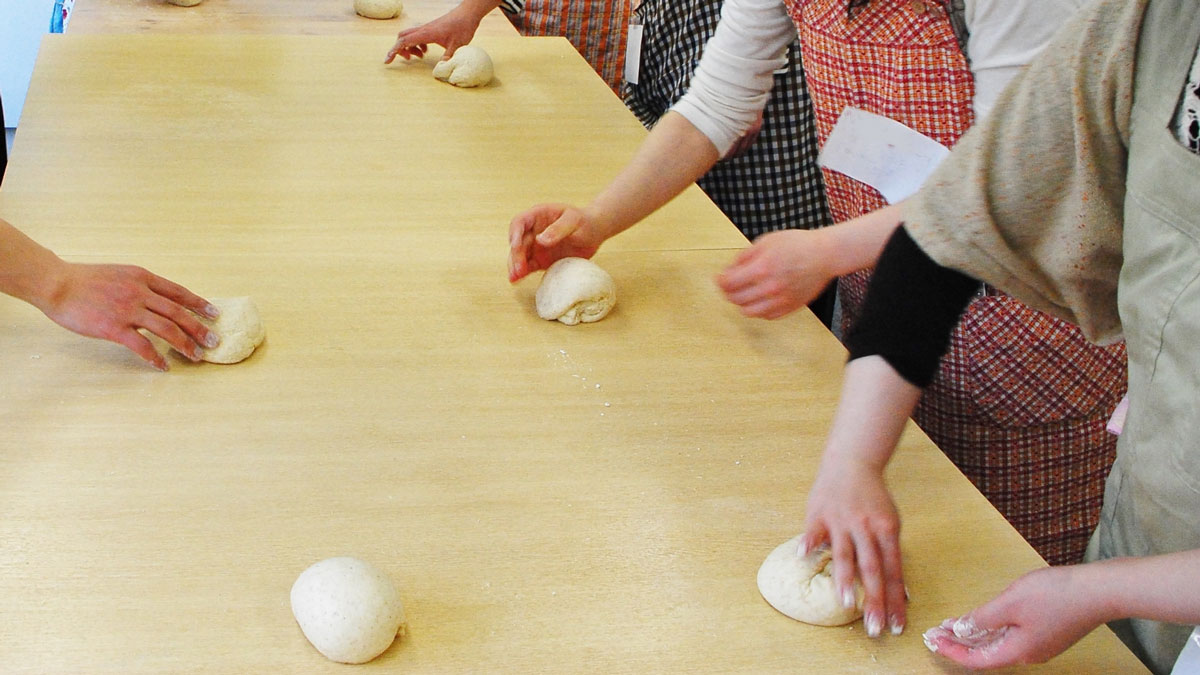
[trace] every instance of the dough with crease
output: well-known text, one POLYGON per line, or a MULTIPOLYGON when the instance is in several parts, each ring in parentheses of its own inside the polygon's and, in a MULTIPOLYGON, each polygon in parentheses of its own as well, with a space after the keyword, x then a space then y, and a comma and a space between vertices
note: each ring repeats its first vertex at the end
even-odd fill
POLYGON ((437 79, 459 87, 479 87, 487 84, 492 80, 494 72, 491 58, 483 49, 469 45, 458 47, 450 59, 441 61, 436 64, 432 72, 433 76, 437 79))
POLYGON ((399 16, 402 10, 402 4, 401 0, 354 0, 354 8, 357 14, 367 18, 376 19, 391 19, 399 16))
POLYGON ((211 320, 205 317, 199 317, 201 322, 220 335, 220 343, 214 348, 202 350, 202 359, 211 363, 230 364, 239 362, 250 356, 265 338, 265 330, 258 309, 250 297, 236 297, 234 298, 210 298, 210 302, 218 308, 220 313, 217 319, 211 320))
POLYGON ((200 4, 201 0, 167 0, 167 3, 183 7, 191 7, 200 4))
POLYGON ((609 274, 590 260, 576 257, 569 257, 558 260, 547 269, 536 292, 535 301, 538 314, 542 319, 557 320, 568 325, 598 321, 608 314, 616 302, 615 283, 609 274))
POLYGON ((796 537, 780 545, 769 554, 758 571, 757 584, 761 594, 770 605, 788 617, 806 623, 823 626, 840 626, 859 619, 862 615, 862 588, 856 581, 857 606, 846 609, 840 602, 832 574, 833 570, 832 555, 828 547, 822 547, 805 556, 797 555, 801 534, 796 537))
POLYGON ((297 578, 290 592, 291 607, 295 618, 305 636, 319 652, 334 662, 355 664, 368 662, 386 651, 398 635, 403 635, 407 629, 404 611, 398 591, 390 578, 379 569, 364 561, 353 557, 336 557, 323 560, 310 566, 297 578))

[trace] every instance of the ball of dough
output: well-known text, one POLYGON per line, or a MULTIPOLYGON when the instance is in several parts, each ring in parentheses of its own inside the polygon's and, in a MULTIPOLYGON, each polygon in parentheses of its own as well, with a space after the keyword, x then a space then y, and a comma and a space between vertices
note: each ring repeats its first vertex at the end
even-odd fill
POLYGON ((335 662, 354 664, 369 662, 387 650, 398 634, 402 636, 406 629, 404 610, 396 587, 388 576, 365 561, 351 557, 336 557, 317 562, 301 573, 291 589, 290 598, 293 613, 304 635, 320 653, 335 662))
POLYGON ((211 363, 230 364, 239 362, 249 357, 265 338, 265 329, 256 306, 250 297, 209 299, 221 312, 215 321, 200 316, 201 321, 220 336, 220 342, 215 348, 202 350, 202 359, 211 363))
POLYGON ((601 268, 589 260, 575 257, 559 259, 547 269, 536 292, 535 302, 538 315, 543 319, 556 320, 568 325, 598 321, 608 314, 616 302, 615 284, 611 276, 601 268))
POLYGON ((488 84, 493 77, 493 66, 490 56, 481 48, 468 45, 458 48, 450 59, 442 61, 436 64, 433 70, 433 76, 438 79, 460 87, 478 87, 488 84))
POLYGON ((837 592, 833 577, 832 555, 828 548, 822 547, 805 556, 797 555, 801 534, 774 549, 765 559, 758 572, 757 585, 764 599, 773 607, 790 618, 806 623, 823 626, 840 626, 854 621, 862 616, 862 586, 856 582, 857 601, 854 608, 843 607, 837 592))
POLYGON ((190 7, 198 5, 203 0, 165 0, 170 4, 183 7, 190 7))
POLYGON ((356 13, 367 18, 376 19, 391 19, 400 15, 403 7, 401 0, 354 0, 354 8, 356 13))

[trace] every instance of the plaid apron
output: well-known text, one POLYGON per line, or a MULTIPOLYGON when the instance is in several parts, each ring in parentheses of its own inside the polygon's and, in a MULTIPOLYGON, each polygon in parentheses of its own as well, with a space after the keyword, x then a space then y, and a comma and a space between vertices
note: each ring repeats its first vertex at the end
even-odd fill
MULTIPOLYGON (((1078 563, 1099 517, 1104 482, 1115 455, 1116 439, 1105 431, 1106 420, 1126 391, 1124 344, 1101 348, 1088 343, 1076 328, 988 289, 969 306, 935 377, 914 414, 915 421, 1050 564, 1078 563)), ((847 0, 785 0, 789 13, 798 27, 820 143, 825 142, 844 106, 852 106, 894 119, 950 147, 972 123, 973 79, 946 12, 939 0, 877 0, 850 10, 847 0)), ((825 170, 826 190, 832 215, 839 222, 875 210, 886 203, 876 190, 836 172, 825 170)), ((845 328, 860 314, 870 273, 863 270, 839 281, 845 328)))
MULTIPOLYGON (((763 126, 754 144, 740 156, 721 161, 697 182, 747 238, 782 229, 812 229, 830 224, 821 175, 816 162, 816 140, 811 103, 807 94, 798 41, 789 46, 787 70, 776 74, 771 96, 764 111, 763 126)), ((643 0, 636 13, 644 26, 638 84, 626 83, 625 102, 648 129, 686 92, 705 45, 716 30, 724 0, 643 0)))
POLYGON ((631 12, 630 0, 563 0, 556 2, 548 0, 525 0, 523 11, 509 17, 520 34, 535 36, 561 36, 567 38, 571 43, 613 90, 619 94, 622 81, 629 20, 631 12))

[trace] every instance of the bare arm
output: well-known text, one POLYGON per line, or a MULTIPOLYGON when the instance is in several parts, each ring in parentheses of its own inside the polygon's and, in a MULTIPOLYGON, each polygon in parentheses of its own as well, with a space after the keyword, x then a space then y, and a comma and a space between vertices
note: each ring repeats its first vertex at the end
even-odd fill
POLYGON ((32 304, 61 326, 85 336, 101 338, 124 345, 160 370, 167 370, 167 362, 137 329, 146 329, 162 338, 178 351, 193 359, 199 359, 201 347, 216 347, 219 337, 198 321, 193 312, 215 318, 216 310, 210 303, 180 286, 138 267, 125 265, 91 265, 68 263, 0 218, 0 291, 32 304))

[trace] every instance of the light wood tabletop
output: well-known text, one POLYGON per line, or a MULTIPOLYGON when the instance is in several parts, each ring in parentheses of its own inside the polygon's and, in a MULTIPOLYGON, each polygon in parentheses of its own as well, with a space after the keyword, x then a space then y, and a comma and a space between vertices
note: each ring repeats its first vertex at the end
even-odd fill
MULTIPOLYGON (((67 31, 74 34, 113 33, 220 33, 330 35, 364 35, 394 36, 402 29, 425 23, 442 15, 457 5, 458 0, 406 0, 401 16, 390 20, 369 19, 355 14, 353 0, 206 0, 193 7, 179 7, 162 0, 76 0, 67 31)), ((483 17, 477 33, 481 37, 514 36, 518 33, 498 9, 483 17)))
MULTIPOLYGON (((268 340, 248 361, 230 367, 173 360, 171 373, 157 373, 118 346, 62 331, 30 306, 0 296, 0 522, 0 670, 6 673, 346 673, 309 646, 289 612, 288 588, 305 567, 328 556, 353 555, 374 563, 396 580, 408 614, 409 634, 363 670, 412 673, 960 672, 923 647, 921 631, 986 601, 1041 559, 928 440, 911 426, 888 474, 902 517, 911 627, 904 635, 867 639, 860 623, 840 628, 806 627, 775 612, 756 592, 756 568, 775 546, 796 534, 839 388, 844 350, 807 311, 774 323, 746 319, 721 298, 711 279, 746 241, 696 187, 602 249, 594 259, 617 280, 618 307, 601 323, 572 327, 538 319, 531 304, 537 281, 506 282, 507 221, 515 212, 543 200, 585 201, 621 166, 646 133, 564 39, 482 38, 496 63, 497 83, 480 90, 455 89, 430 77, 431 61, 382 66, 380 44, 372 37, 66 35, 45 40, 0 200, 0 214, 70 260, 135 262, 207 296, 251 295, 264 313, 268 340)), ((1028 672, 1137 672, 1142 667, 1105 627, 1048 665, 1028 672)))

